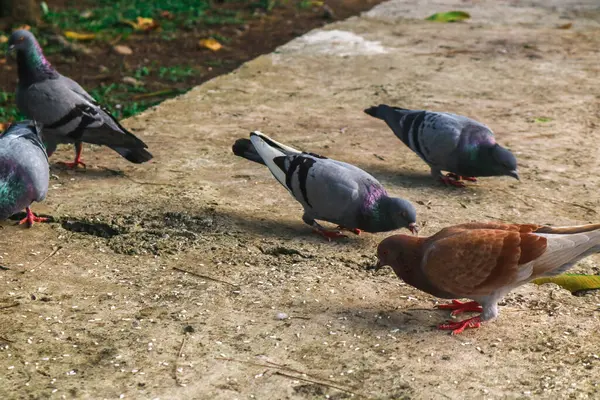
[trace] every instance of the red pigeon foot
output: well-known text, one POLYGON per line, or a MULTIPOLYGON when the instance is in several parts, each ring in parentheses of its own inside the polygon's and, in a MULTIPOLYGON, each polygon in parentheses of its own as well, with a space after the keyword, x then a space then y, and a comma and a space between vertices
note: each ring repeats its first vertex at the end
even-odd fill
POLYGON ((439 179, 443 182, 443 183, 449 186, 454 186, 460 188, 464 188, 465 186, 464 182, 460 181, 448 176, 444 176, 439 179))
POLYGON ((80 165, 85 168, 86 168, 86 164, 79 159, 77 159, 72 162, 67 162, 63 163, 65 164, 67 168, 72 169, 76 168, 80 165))
POLYGON ((337 229, 340 230, 346 230, 351 232, 357 235, 360 235, 362 231, 360 229, 356 228, 347 228, 340 226, 338 226, 337 229))
POLYGON ((323 229, 316 228, 312 231, 319 234, 326 239, 326 240, 331 241, 332 238, 345 238, 348 237, 341 232, 336 230, 334 231, 323 229))
POLYGON ((44 222, 48 220, 48 218, 40 217, 35 216, 28 206, 26 209, 26 213, 27 213, 26 217, 22 219, 19 223, 19 225, 24 224, 26 223, 28 227, 31 227, 34 223, 35 222, 44 222))
POLYGON ((481 306, 476 301, 464 302, 464 303, 458 300, 452 300, 451 304, 443 304, 437 305, 437 309, 446 309, 453 310, 450 315, 454 316, 460 314, 464 312, 482 312, 483 310, 481 306))
POLYGON ((481 324, 481 320, 479 316, 471 318, 458 322, 448 321, 448 323, 439 325, 437 329, 444 330, 452 330, 451 335, 456 335, 462 333, 466 329, 479 328, 481 324))
POLYGON ((473 182, 477 182, 477 178, 474 177, 462 176, 452 173, 448 173, 447 172, 446 177, 451 178, 457 181, 463 180, 473 182))

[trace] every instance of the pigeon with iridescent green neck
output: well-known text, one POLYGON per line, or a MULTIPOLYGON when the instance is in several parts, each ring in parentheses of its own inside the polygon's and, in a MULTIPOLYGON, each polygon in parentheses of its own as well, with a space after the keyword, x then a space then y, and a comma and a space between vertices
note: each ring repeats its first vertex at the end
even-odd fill
POLYGON ((301 152, 291 147, 277 142, 256 130, 250 134, 250 139, 237 139, 232 149, 235 155, 267 166, 273 175, 304 208, 303 221, 327 239, 343 236, 342 232, 327 230, 315 221, 322 220, 337 224, 340 228, 349 230, 357 234, 362 230, 369 232, 382 232, 405 228, 416 234, 418 230, 416 223, 416 211, 411 203, 404 199, 389 196, 383 186, 371 175, 355 166, 311 153, 301 152))
POLYGON ((363 110, 369 115, 385 121, 397 137, 430 166, 432 175, 447 184, 460 187, 465 186, 461 179, 472 181, 476 181, 476 177, 495 176, 508 176, 519 179, 516 159, 510 151, 497 143, 491 130, 486 126, 472 119, 462 116, 449 113, 405 109, 383 105, 379 105, 363 110), (443 175, 441 171, 447 171, 448 175, 443 175))
POLYGON ((81 161, 82 143, 84 142, 109 147, 132 163, 142 163, 150 160, 152 156, 146 149, 146 144, 124 128, 114 117, 76 82, 60 74, 53 68, 45 57, 40 46, 32 33, 26 30, 14 31, 8 41, 8 51, 17 53, 18 75, 19 80, 16 95, 16 102, 21 113, 34 120, 41 128, 48 155, 52 155, 58 143, 74 143, 76 150, 75 161, 68 166, 86 165, 81 161))
POLYGON ((41 222, 47 219, 35 216, 30 209, 31 202, 40 202, 46 197, 49 181, 49 167, 47 155, 36 126, 32 121, 24 121, 11 125, 0 137, 0 219, 4 220, 12 215, 25 209, 27 215, 19 224, 27 223, 30 227, 35 222, 41 222))

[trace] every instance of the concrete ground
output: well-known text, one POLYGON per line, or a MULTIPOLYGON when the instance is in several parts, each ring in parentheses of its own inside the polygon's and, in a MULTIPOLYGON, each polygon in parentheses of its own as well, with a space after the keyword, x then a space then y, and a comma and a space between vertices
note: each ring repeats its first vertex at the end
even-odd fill
MULTIPOLYGON (((553 285, 527 285, 514 291, 501 303, 499 319, 454 337, 434 328, 449 316, 432 308, 438 300, 404 284, 388 269, 375 273, 365 268, 375 263, 375 246, 389 234, 355 236, 327 244, 301 222, 301 208, 264 168, 233 156, 229 147, 256 128, 284 143, 358 165, 378 177, 391 192, 416 204, 423 235, 431 235, 444 226, 474 220, 567 224, 599 222, 599 166, 600 6, 596 1, 525 1, 393 0, 359 17, 316 30, 232 72, 124 123, 148 143, 156 159, 145 165, 129 165, 108 149, 85 147, 86 171, 71 172, 55 167, 47 202, 34 205, 34 211, 52 215, 57 222, 37 225, 28 230, 4 222, 1 242, 0 397, 4 399, 116 398, 163 399, 409 399, 600 398, 600 294, 595 291, 579 298, 553 285), (498 141, 517 154, 522 182, 504 178, 485 178, 465 189, 446 188, 432 180, 425 165, 393 136, 385 124, 362 113, 363 108, 379 103, 460 113, 488 124, 496 132, 498 141), (429 14, 456 9, 468 11, 473 17, 465 23, 443 24, 424 21, 429 14)), ((599 274, 599 256, 583 260, 574 271, 599 274)), ((54 162, 72 157, 70 147, 51 157, 54 162)))

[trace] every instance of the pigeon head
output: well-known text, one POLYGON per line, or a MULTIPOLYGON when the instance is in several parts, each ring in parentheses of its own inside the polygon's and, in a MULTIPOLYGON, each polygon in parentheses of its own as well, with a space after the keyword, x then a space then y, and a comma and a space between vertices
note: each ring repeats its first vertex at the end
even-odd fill
POLYGON ((497 144, 491 149, 491 156, 495 162, 494 167, 497 172, 497 175, 505 175, 510 176, 518 180, 520 180, 517 169, 517 162, 515 156, 507 149, 497 144))
POLYGON ((28 86, 33 83, 41 81, 50 78, 56 78, 58 75, 45 57, 42 50, 35 37, 31 32, 22 29, 13 32, 10 37, 8 43, 8 53, 16 53, 17 59, 18 74, 20 86, 28 86))
POLYGON ((409 229, 414 234, 418 234, 418 228, 416 224, 416 211, 413 205, 408 201, 400 198, 384 197, 380 203, 380 215, 382 219, 386 219, 392 222, 392 229, 405 228, 409 229))
POLYGON ((377 255, 378 261, 375 268, 378 269, 387 265, 391 266, 395 269, 397 268, 406 270, 410 269, 413 265, 420 265, 421 249, 424 239, 418 237, 406 235, 393 235, 380 242, 377 249, 377 255))
POLYGON ((13 32, 10 37, 8 43, 8 53, 17 52, 17 53, 22 52, 27 53, 34 47, 39 47, 37 41, 32 33, 24 29, 20 29, 13 32))

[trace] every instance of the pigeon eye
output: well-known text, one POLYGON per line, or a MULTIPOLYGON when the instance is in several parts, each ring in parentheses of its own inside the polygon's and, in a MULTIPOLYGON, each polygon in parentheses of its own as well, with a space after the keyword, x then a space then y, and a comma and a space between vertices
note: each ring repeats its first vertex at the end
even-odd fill
POLYGON ((26 39, 25 38, 24 36, 20 36, 18 39, 18 42, 22 42, 26 39))

